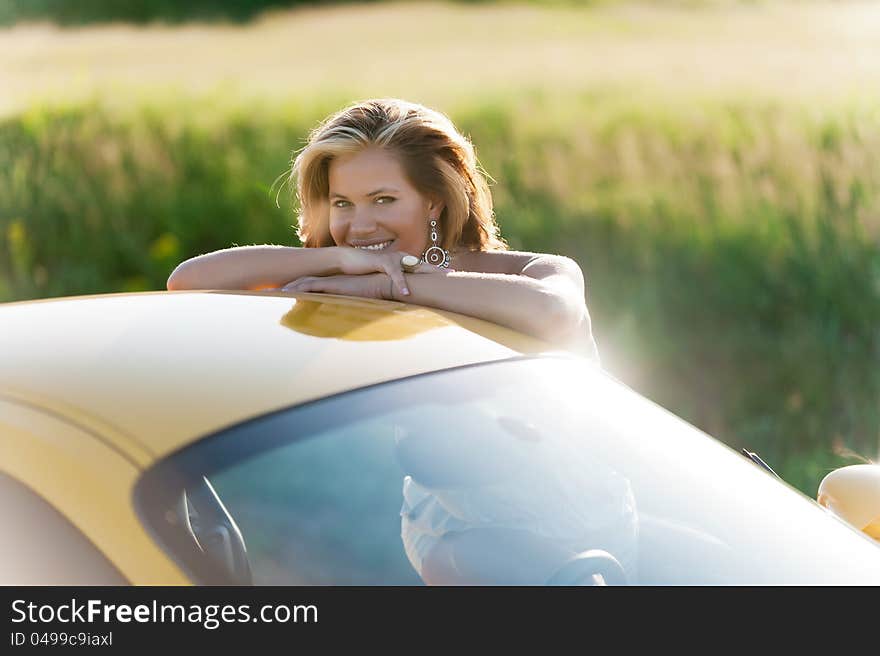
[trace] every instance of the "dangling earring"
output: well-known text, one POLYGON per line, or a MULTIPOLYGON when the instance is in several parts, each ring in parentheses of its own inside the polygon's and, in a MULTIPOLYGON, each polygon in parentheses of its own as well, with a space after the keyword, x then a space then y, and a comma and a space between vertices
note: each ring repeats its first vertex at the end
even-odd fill
POLYGON ((435 266, 444 268, 448 268, 450 261, 450 256, 449 252, 440 246, 439 236, 438 232, 436 219, 430 219, 430 229, 431 245, 425 251, 422 256, 422 261, 435 266))

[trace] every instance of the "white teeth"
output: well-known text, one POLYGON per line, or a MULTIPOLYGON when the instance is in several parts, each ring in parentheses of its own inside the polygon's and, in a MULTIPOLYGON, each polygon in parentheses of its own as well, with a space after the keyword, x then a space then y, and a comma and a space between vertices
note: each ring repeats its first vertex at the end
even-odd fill
POLYGON ((364 246, 354 246, 355 248, 369 250, 382 250, 387 247, 391 244, 393 240, 388 241, 377 244, 364 246))

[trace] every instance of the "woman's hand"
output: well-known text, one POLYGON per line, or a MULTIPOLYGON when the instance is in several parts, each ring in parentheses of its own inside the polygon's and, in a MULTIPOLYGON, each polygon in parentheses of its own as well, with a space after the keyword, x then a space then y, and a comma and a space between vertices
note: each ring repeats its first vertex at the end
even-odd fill
MULTIPOLYGON (((354 275, 304 276, 289 283, 280 288, 268 289, 263 291, 305 292, 329 293, 387 300, 401 300, 401 296, 395 293, 395 286, 391 277, 385 273, 369 273, 354 275)), ((445 268, 440 268, 421 262, 413 271, 406 273, 429 274, 442 274, 451 273, 456 270, 445 268)), ((402 271, 397 271, 401 280, 405 289, 405 279, 402 271)))
POLYGON ((286 292, 311 292, 336 294, 388 300, 397 300, 393 295, 392 279, 384 273, 371 273, 373 274, 350 275, 310 276, 302 277, 282 287, 279 291, 286 292))
MULTIPOLYGON (((410 254, 400 251, 372 251, 344 246, 336 247, 338 255, 338 265, 342 274, 353 275, 360 275, 378 273, 383 273, 391 279, 392 283, 401 295, 409 295, 400 261, 402 257, 410 254)), ((435 270, 434 266, 420 262, 412 273, 429 273, 435 270)), ((344 276, 326 276, 325 278, 338 278, 344 276)), ((336 293, 347 293, 345 292, 332 292, 336 293)), ((389 294, 393 295, 393 290, 389 294)))

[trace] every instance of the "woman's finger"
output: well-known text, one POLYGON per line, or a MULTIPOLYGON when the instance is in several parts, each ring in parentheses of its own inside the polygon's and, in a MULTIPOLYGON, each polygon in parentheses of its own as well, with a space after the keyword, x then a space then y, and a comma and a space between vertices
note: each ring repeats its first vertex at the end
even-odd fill
POLYGON ((313 291, 316 286, 314 281, 301 279, 282 287, 282 292, 304 292, 313 291))
POLYGON ((304 288, 318 278, 314 276, 303 276, 292 281, 281 287, 281 292, 302 291, 308 291, 304 288))
POLYGON ((409 291, 407 287, 403 272, 400 267, 399 260, 396 264, 390 263, 386 265, 384 271, 392 280, 395 287, 404 295, 409 295, 409 291))

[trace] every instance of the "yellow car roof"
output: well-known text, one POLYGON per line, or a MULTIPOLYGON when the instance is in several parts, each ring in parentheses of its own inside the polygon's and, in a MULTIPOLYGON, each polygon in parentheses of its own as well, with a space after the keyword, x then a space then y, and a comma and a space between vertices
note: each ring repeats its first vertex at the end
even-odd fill
POLYGON ((549 345, 482 320, 400 303, 317 294, 285 295, 261 292, 178 291, 74 297, 0 305, 0 396, 58 415, 109 440, 143 466, 204 435, 266 412, 371 384, 445 368, 549 350, 549 345))

